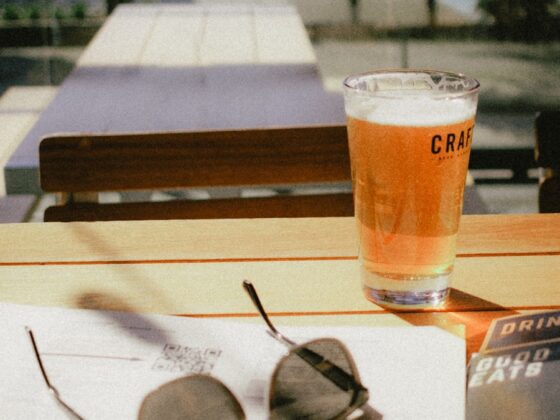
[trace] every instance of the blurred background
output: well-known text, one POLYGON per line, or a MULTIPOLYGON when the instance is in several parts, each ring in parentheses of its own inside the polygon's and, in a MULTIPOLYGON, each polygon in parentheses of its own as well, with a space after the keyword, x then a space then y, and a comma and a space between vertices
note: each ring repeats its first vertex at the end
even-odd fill
MULTIPOLYGON (((432 68, 465 73, 479 80, 482 86, 473 148, 489 148, 534 147, 533 123, 536 111, 560 109, 560 0, 252 0, 191 0, 184 3, 287 3, 296 5, 312 41, 325 89, 341 92, 341 83, 346 75, 380 68, 413 67, 432 68)), ((12 85, 57 86, 68 75, 84 48, 117 4, 118 0, 0 0, 0 96, 12 85)), ((533 183, 508 185, 480 185, 478 189, 490 213, 537 213, 537 179, 533 183)))

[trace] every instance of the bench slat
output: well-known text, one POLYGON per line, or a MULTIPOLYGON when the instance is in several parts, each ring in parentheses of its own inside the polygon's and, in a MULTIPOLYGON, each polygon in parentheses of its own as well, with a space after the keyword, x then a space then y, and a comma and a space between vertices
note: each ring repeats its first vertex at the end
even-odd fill
POLYGON ((91 203, 70 203, 66 205, 49 207, 45 213, 45 221, 57 221, 61 222, 74 221, 145 220, 196 219, 212 219, 298 217, 319 217, 352 216, 354 212, 352 194, 346 193, 339 194, 324 194, 305 196, 283 196, 231 199, 193 200, 192 201, 178 200, 159 202, 134 202, 105 204, 91 203))
POLYGON ((51 192, 111 191, 224 186, 241 186, 339 182, 350 181, 350 165, 345 126, 195 132, 112 135, 72 136, 47 137, 40 144, 41 185, 44 191, 51 192))

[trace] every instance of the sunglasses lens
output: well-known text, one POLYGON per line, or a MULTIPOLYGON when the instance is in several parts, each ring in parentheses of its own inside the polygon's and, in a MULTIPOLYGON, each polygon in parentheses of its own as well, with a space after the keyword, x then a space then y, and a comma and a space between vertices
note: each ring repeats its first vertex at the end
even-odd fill
POLYGON ((237 400, 229 390, 219 381, 209 376, 201 375, 194 375, 177 379, 161 386, 146 396, 141 406, 138 418, 140 420, 158 420, 162 419, 177 420, 181 419, 208 420, 214 419, 237 420, 245 419, 242 409, 237 400))
MULTIPOLYGON (((332 339, 319 339, 294 348, 279 363, 274 373, 271 386, 270 410, 272 419, 291 419, 295 418, 318 419, 322 420, 335 418, 346 412, 350 407, 355 405, 358 391, 356 387, 359 378, 351 356, 344 346, 339 341, 332 339)), ((359 405, 365 402, 360 400, 359 405)))

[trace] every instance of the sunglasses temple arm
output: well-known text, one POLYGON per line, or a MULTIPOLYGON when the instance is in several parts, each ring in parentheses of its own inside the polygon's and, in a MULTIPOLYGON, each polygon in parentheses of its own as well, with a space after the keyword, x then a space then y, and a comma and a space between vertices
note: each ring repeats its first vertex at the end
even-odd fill
POLYGON ((250 297, 253 303, 256 307, 259 313, 269 328, 268 332, 271 336, 290 348, 295 347, 297 344, 279 332, 270 320, 264 308, 252 283, 248 280, 243 280, 243 287, 250 297))
MULTIPOLYGON (((344 390, 351 388, 357 389, 356 398, 363 401, 367 400, 368 392, 366 388, 362 386, 360 382, 355 380, 353 376, 349 375, 337 366, 311 350, 304 347, 294 351, 299 357, 339 387, 344 390)), ((291 348, 297 347, 296 343, 281 334, 275 327, 270 320, 259 298, 255 288, 249 280, 243 280, 243 286, 269 328, 268 333, 274 338, 291 348)))
POLYGON ((59 394, 58 390, 51 384, 41 359, 35 339, 32 331, 29 327, 25 327, 31 341, 36 359, 38 363, 42 376, 47 387, 53 397, 56 401, 66 412, 72 419, 77 420, 85 420, 78 413, 63 401, 59 394))

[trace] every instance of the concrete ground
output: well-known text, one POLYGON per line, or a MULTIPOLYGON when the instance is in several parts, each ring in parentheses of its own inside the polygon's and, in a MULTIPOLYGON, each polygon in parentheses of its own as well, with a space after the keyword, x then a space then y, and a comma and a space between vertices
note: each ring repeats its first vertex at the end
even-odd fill
MULTIPOLYGON (((533 124, 536 111, 543 109, 560 108, 560 43, 551 43, 530 45, 518 43, 508 43, 487 41, 397 40, 360 40, 348 41, 328 39, 314 43, 321 72, 326 89, 342 92, 342 81, 346 75, 376 69, 405 67, 432 68, 465 73, 480 80, 481 90, 473 148, 533 147, 535 142, 533 124)), ((538 185, 527 185, 481 185, 476 187, 491 213, 538 213, 538 185)))

